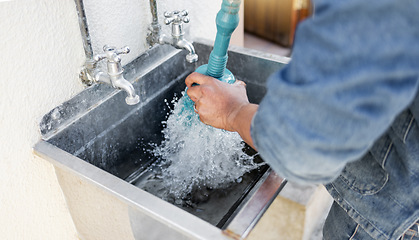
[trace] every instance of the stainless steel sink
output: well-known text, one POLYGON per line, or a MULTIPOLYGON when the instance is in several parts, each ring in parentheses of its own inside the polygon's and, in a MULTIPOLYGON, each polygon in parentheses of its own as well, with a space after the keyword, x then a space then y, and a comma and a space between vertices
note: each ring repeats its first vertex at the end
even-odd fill
MULTIPOLYGON (((132 82, 140 98, 140 103, 132 107, 124 102, 125 93, 100 84, 88 88, 70 100, 57 107, 43 117, 40 127, 43 139, 34 146, 35 153, 53 164, 56 170, 59 181, 67 200, 73 220, 83 218, 80 214, 86 211, 73 202, 81 201, 66 181, 66 178, 76 177, 87 184, 80 184, 80 188, 90 185, 100 189, 102 196, 112 196, 114 203, 123 206, 127 212, 125 221, 130 223, 127 227, 135 239, 144 239, 144 233, 148 233, 146 239, 241 239, 247 235, 282 188, 286 181, 278 176, 266 165, 245 175, 242 182, 236 184, 227 189, 212 191, 205 201, 195 201, 192 206, 167 202, 135 186, 137 176, 146 170, 157 159, 148 151, 151 143, 160 143, 163 139, 161 131, 169 109, 166 103, 185 89, 184 78, 199 66, 207 63, 212 44, 201 39, 193 43, 200 59, 196 64, 190 64, 184 61, 186 53, 166 46, 156 46, 125 66, 125 78, 132 82)), ((265 82, 269 75, 287 63, 288 59, 247 49, 231 47, 229 54, 228 68, 239 79, 246 82, 250 101, 256 103, 260 101, 265 93, 265 82)), ((85 218, 82 222, 74 220, 79 233, 95 232, 94 228, 108 228, 113 226, 100 225, 100 221, 89 220, 85 218)), ((113 213, 104 208, 99 217, 112 217, 113 213)), ((87 199, 92 206, 101 202, 101 197, 87 199)), ((245 150, 252 154, 251 148, 245 150)))

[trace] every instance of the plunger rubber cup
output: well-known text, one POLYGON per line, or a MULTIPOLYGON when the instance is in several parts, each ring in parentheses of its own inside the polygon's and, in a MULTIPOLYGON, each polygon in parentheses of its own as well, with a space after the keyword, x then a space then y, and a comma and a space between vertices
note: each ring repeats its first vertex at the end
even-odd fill
MULTIPOLYGON (((235 82, 235 78, 231 71, 226 68, 224 68, 224 70, 223 74, 220 78, 216 78, 219 80, 223 82, 230 83, 228 84, 232 84, 235 82)), ((200 74, 208 75, 207 72, 208 64, 204 64, 206 65, 202 65, 195 70, 195 72, 202 73, 200 74)))

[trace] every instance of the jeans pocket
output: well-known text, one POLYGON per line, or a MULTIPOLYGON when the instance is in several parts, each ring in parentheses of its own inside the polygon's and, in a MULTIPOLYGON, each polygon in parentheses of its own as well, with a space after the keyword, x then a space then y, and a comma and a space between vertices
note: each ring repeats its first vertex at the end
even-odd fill
POLYGON ((419 240, 419 222, 417 222, 400 237, 399 240, 419 240))
POLYGON ((387 172, 372 155, 371 153, 367 153, 363 158, 357 161, 347 164, 345 168, 339 177, 340 179, 348 185, 348 187, 357 192, 364 195, 372 195, 378 193, 386 184, 388 182, 389 176, 387 172))
POLYGON ((373 238, 362 228, 360 224, 356 223, 335 201, 330 210, 324 225, 323 232, 323 240, 335 240, 339 239, 354 240, 372 240, 373 238))
POLYGON ((412 126, 412 125, 415 121, 415 119, 410 110, 408 109, 399 114, 392 124, 391 128, 395 136, 396 136, 404 143, 406 142, 406 138, 412 126))

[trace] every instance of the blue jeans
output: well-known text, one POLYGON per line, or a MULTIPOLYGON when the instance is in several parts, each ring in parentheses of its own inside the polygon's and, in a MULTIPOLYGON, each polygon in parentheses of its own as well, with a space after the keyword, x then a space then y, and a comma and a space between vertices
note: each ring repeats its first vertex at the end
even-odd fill
MULTIPOLYGON (((348 239, 353 240, 368 240, 373 239, 363 228, 346 214, 346 213, 338 204, 334 203, 330 211, 325 223, 327 227, 323 229, 323 239, 326 240, 348 239)), ((398 240, 419 240, 419 223, 417 222, 410 227, 398 240)))
POLYGON ((348 164, 336 180, 326 185, 326 187, 335 200, 329 219, 325 225, 325 233, 330 236, 329 231, 337 233, 337 224, 341 224, 343 229, 349 221, 351 227, 360 226, 358 236, 366 232, 373 239, 399 239, 402 235, 412 233, 410 229, 419 219, 419 125, 417 119, 419 119, 419 94, 414 100, 410 107, 398 115, 391 126, 384 135, 379 138, 365 155, 359 160, 348 164))

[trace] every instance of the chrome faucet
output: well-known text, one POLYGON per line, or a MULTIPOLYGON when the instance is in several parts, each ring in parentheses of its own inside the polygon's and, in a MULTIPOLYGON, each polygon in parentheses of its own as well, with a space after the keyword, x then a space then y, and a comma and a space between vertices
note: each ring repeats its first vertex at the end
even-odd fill
POLYGON ((163 34, 159 37, 159 44, 169 44, 179 49, 184 49, 190 52, 186 57, 186 60, 191 63, 198 61, 198 56, 195 52, 195 50, 191 42, 184 39, 183 23, 188 23, 190 20, 188 16, 188 11, 186 10, 181 11, 165 12, 164 15, 165 19, 164 23, 167 25, 171 25, 171 38, 163 34))
POLYGON ((121 62, 120 54, 126 54, 130 52, 129 46, 119 49, 105 45, 103 48, 104 53, 96 55, 92 58, 95 64, 103 59, 107 59, 107 71, 106 73, 98 69, 96 69, 93 75, 93 80, 96 82, 100 82, 109 84, 115 88, 124 90, 128 95, 125 100, 128 105, 136 105, 139 101, 139 96, 135 92, 134 88, 130 82, 126 80, 123 76, 123 70, 121 62))
POLYGON ((157 7, 156 0, 150 0, 150 7, 152 15, 152 22, 149 28, 149 32, 147 37, 147 41, 150 46, 157 44, 168 44, 174 46, 175 48, 187 50, 190 53, 186 56, 186 60, 191 63, 198 61, 198 56, 195 52, 195 50, 191 42, 184 39, 183 23, 188 23, 189 19, 187 10, 180 11, 166 12, 164 13, 166 25, 172 24, 172 28, 171 37, 161 34, 161 28, 158 19, 157 7))

